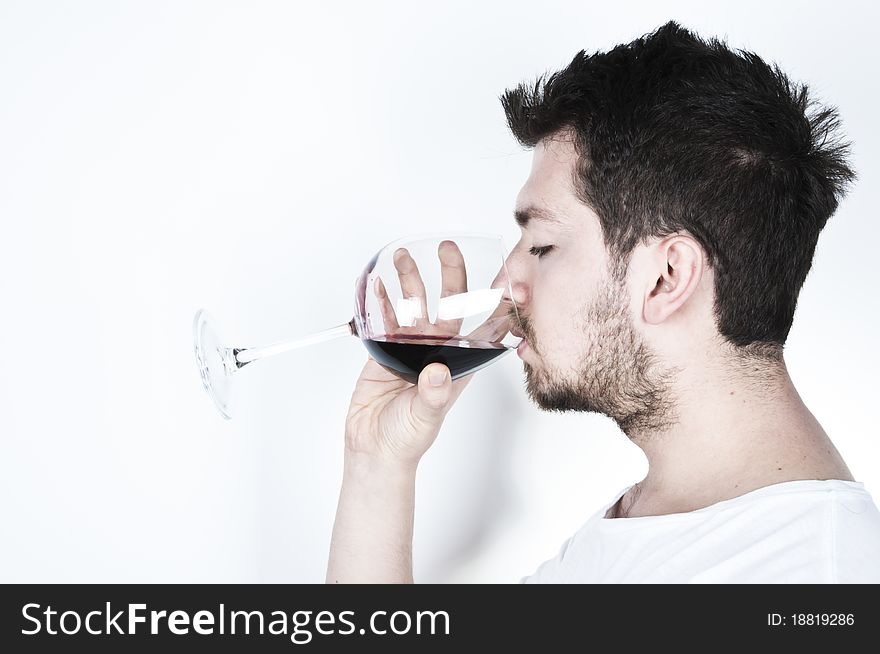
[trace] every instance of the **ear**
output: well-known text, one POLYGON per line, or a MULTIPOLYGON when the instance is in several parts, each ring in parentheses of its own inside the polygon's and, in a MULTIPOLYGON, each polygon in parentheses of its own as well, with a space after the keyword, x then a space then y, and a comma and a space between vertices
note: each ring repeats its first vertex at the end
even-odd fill
POLYGON ((694 238, 686 234, 676 234, 666 237, 654 244, 651 258, 650 276, 647 282, 643 302, 643 317, 648 324, 660 324, 681 308, 698 288, 704 268, 705 255, 702 247, 694 238))

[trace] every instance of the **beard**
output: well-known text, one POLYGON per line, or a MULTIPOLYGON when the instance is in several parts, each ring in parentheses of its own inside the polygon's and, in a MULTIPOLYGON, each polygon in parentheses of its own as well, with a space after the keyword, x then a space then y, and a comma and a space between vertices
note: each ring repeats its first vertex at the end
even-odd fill
MULTIPOLYGON (((534 367, 524 362, 527 395, 543 410, 562 412, 595 412, 611 417, 626 435, 665 429, 675 422, 675 407, 671 395, 671 371, 661 367, 656 357, 634 327, 628 308, 628 294, 622 279, 613 273, 603 281, 595 299, 584 310, 584 330, 582 342, 589 344, 584 354, 567 369, 556 369, 545 366, 534 367)), ((527 319, 523 319, 522 330, 537 356, 541 357, 541 344, 536 341, 527 319)))

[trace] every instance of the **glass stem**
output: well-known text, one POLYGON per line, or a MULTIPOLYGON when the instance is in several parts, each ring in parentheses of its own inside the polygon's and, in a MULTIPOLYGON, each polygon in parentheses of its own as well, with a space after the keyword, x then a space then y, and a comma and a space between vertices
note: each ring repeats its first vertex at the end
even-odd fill
POLYGON ((253 361, 314 344, 346 336, 357 335, 354 319, 348 322, 313 334, 308 336, 258 347, 234 348, 233 353, 237 368, 253 361))

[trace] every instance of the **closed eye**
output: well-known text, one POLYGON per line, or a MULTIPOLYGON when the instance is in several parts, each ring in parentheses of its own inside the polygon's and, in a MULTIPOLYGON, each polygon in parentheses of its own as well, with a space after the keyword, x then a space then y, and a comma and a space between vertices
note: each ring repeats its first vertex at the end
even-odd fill
POLYGON ((540 258, 546 254, 553 249, 554 245, 550 245, 546 246, 536 247, 532 247, 529 249, 529 253, 540 258))

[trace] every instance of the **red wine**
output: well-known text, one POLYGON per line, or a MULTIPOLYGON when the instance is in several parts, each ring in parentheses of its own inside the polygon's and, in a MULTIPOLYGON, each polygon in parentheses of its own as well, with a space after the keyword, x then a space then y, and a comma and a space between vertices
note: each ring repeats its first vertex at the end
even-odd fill
POLYGON ((409 335, 397 337, 391 335, 375 340, 362 340, 371 356, 387 370, 413 384, 417 383, 419 373, 428 365, 435 362, 443 363, 448 367, 454 379, 478 370, 511 349, 501 344, 427 335, 409 335))

